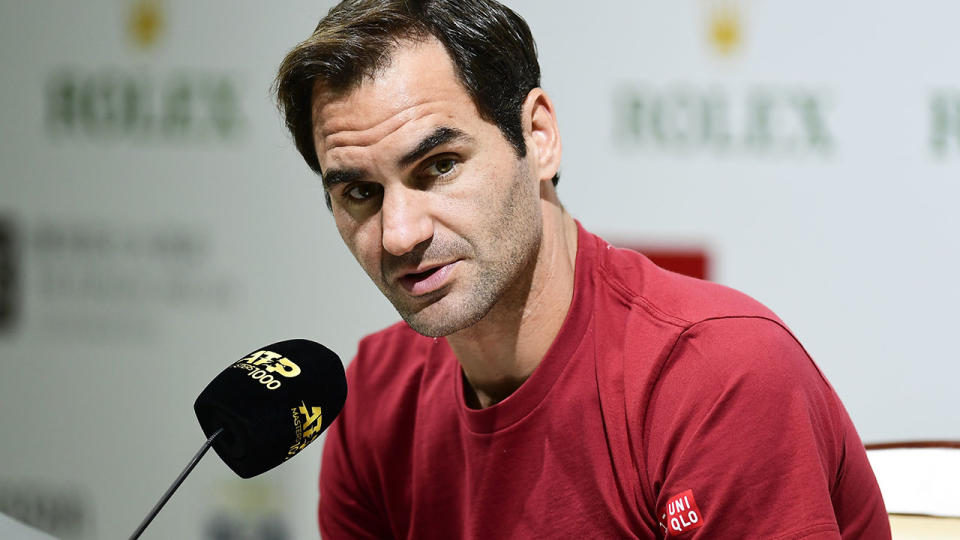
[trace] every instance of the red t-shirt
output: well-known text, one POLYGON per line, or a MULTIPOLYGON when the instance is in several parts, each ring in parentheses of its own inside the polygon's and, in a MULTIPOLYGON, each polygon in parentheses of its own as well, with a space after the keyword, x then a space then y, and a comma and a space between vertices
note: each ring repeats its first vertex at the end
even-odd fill
POLYGON ((771 312, 745 295, 721 286, 663 271, 638 253, 616 249, 580 228, 573 303, 558 335, 536 371, 508 399, 481 411, 464 405, 462 371, 446 340, 421 337, 402 322, 363 340, 348 372, 349 394, 344 410, 329 431, 321 467, 319 517, 323 538, 498 539, 545 538, 890 538, 888 518, 860 439, 836 394, 798 342, 771 312))

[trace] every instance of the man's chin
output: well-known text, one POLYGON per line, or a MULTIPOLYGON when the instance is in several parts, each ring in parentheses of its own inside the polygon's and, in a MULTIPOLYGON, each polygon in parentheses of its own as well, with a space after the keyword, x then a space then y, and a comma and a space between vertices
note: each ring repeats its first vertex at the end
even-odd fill
POLYGON ((401 313, 401 316, 411 328, 420 334, 429 337, 443 337, 454 333, 473 324, 474 321, 466 322, 458 320, 452 316, 425 316, 421 313, 407 314, 401 313))
POLYGON ((480 320, 483 315, 474 313, 467 309, 457 306, 445 306, 445 302, 439 301, 430 304, 421 309, 414 311, 406 311, 398 308, 398 312, 411 328, 422 335, 429 337, 443 337, 457 332, 471 326, 480 320))

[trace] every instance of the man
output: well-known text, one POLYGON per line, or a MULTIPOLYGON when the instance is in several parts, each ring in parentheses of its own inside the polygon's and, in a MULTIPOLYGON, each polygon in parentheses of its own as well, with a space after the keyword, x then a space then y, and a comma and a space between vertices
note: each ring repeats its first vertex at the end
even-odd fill
POLYGON ((319 521, 324 538, 889 538, 883 502, 860 441, 840 401, 804 350, 774 314, 741 293, 660 270, 640 254, 615 249, 580 226, 562 207, 556 193, 561 146, 553 104, 541 87, 534 43, 525 21, 493 0, 349 0, 333 8, 310 37, 284 59, 277 81, 278 98, 299 151, 324 181, 328 205, 346 245, 405 321, 364 339, 348 372, 350 393, 342 415, 329 433, 321 467, 319 521))

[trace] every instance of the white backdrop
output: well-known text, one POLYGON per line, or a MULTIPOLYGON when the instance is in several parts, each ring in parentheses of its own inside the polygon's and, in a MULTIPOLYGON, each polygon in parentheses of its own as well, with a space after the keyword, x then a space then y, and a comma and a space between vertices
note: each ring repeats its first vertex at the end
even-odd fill
MULTIPOLYGON (((282 339, 301 336, 323 342, 349 360, 358 339, 397 318, 342 245, 324 206, 321 187, 294 150, 268 92, 277 65, 288 48, 307 36, 331 2, 201 2, 178 0, 101 0, 78 3, 1 1, 0 6, 0 403, 0 510, 35 523, 63 538, 111 538, 127 536, 203 440, 191 410, 194 397, 220 369, 256 347, 282 339)), ((772 307, 796 332, 836 387, 866 441, 960 437, 960 399, 953 390, 960 371, 950 344, 960 292, 957 203, 960 193, 960 73, 954 67, 960 36, 953 29, 960 5, 930 0, 905 6, 895 2, 597 1, 576 9, 530 0, 508 3, 528 19, 538 41, 546 89, 556 102, 565 146, 560 195, 570 211, 591 230, 623 244, 702 248, 710 257, 712 279, 747 292, 772 307)), ((315 538, 314 510, 320 443, 293 461, 255 480, 242 482, 209 455, 147 532, 153 538, 315 538)))

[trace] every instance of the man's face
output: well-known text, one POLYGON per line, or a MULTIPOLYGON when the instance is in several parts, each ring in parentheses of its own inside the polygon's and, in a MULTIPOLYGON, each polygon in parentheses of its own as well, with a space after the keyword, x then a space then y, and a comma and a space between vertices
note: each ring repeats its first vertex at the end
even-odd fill
POLYGON ((316 94, 314 112, 315 144, 338 231, 360 264, 411 327, 427 336, 448 335, 480 321, 494 306, 520 305, 536 261, 542 230, 538 179, 528 158, 519 158, 497 126, 483 119, 455 75, 453 63, 440 43, 432 39, 419 43, 406 41, 394 52, 389 66, 345 95, 316 94))

